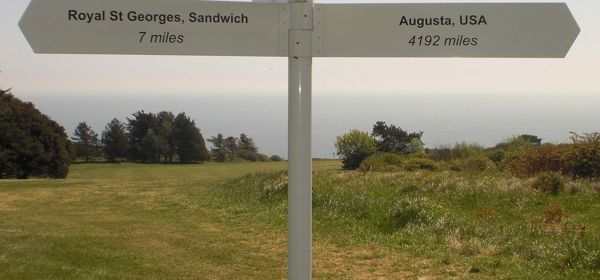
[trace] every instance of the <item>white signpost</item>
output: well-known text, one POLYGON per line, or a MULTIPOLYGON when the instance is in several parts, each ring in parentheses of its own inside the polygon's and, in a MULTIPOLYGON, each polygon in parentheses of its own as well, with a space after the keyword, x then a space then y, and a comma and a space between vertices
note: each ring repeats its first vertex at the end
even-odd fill
POLYGON ((32 0, 19 24, 35 53, 74 54, 204 55, 235 56, 283 56, 289 59, 288 155, 289 159, 288 212, 288 279, 311 279, 312 200, 311 126, 312 57, 475 57, 558 58, 565 57, 580 30, 565 3, 475 3, 395 4, 313 4, 311 0, 292 0, 288 3, 221 2, 188 0, 32 0))

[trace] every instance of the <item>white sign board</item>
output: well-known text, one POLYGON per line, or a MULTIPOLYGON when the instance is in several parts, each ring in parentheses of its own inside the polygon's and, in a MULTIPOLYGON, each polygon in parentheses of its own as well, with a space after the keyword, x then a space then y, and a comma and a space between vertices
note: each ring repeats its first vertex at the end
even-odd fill
POLYGON ((288 39, 287 41, 288 26, 287 19, 282 17, 288 15, 286 4, 175 0, 32 0, 19 24, 22 30, 33 49, 37 53, 90 54, 136 54, 159 55, 209 55, 232 56, 287 56, 288 39))
MULTIPOLYGON (((276 3, 225 2, 180 0, 33 0, 19 23, 35 53, 119 54, 255 56, 288 56, 289 4, 276 3)), ((315 4, 312 37, 312 56, 320 57, 565 57, 580 30, 565 3, 446 3, 414 4, 401 3, 397 4, 315 4)))
POLYGON ((313 46, 314 55, 324 57, 522 57, 564 57, 581 31, 565 3, 432 3, 430 4, 321 4, 314 7, 315 14, 313 46))

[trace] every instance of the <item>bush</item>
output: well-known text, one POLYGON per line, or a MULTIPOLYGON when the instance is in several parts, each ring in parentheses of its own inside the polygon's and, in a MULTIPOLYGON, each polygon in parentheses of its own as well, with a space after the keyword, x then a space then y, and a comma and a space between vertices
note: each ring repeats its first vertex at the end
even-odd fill
POLYGON ((484 148, 476 144, 471 144, 464 142, 457 143, 452 147, 439 147, 429 150, 429 158, 439 161, 444 161, 451 162, 455 160, 463 159, 477 155, 481 155, 484 154, 484 148))
POLYGON ((32 103, 23 102, 6 91, 0 89, 0 179, 7 178, 13 178, 26 179, 32 176, 47 176, 51 178, 65 178, 69 171, 69 165, 73 154, 73 150, 63 127, 36 109, 32 103))
POLYGON ((270 158, 271 161, 276 162, 281 162, 283 160, 280 156, 276 155, 272 155, 270 158))
POLYGON ((511 172, 518 176, 534 176, 543 172, 558 172, 566 175, 571 173, 570 168, 569 156, 571 152, 571 145, 557 145, 548 144, 528 150, 517 160, 513 163, 511 172))
POLYGON ((246 160, 250 161, 255 162, 259 160, 259 156, 256 152, 248 150, 242 150, 238 152, 238 156, 243 159, 246 160))
POLYGON ((531 187, 536 190, 539 190, 545 193, 549 193, 555 195, 559 194, 564 188, 564 182, 560 174, 555 172, 543 172, 532 182, 531 187))
POLYGON ((397 171, 401 169, 404 161, 404 157, 398 154, 390 153, 377 153, 370 156, 362 162, 359 168, 360 171, 365 172, 375 171, 376 172, 384 172, 397 171))
POLYGON ((267 162, 271 161, 269 156, 266 155, 261 153, 260 153, 257 154, 258 158, 258 161, 263 162, 267 162))
POLYGON ((440 165, 434 161, 428 158, 416 157, 409 157, 405 162, 403 166, 406 171, 426 170, 435 171, 441 169, 440 165))
POLYGON ((492 150, 492 156, 489 158, 492 158, 494 162, 498 163, 501 168, 508 171, 515 172, 519 169, 520 159, 527 151, 533 148, 534 144, 530 141, 524 138, 520 137, 514 137, 504 142, 497 145, 492 150))
POLYGON ((571 138, 573 142, 573 147, 570 158, 572 165, 572 171, 574 176, 581 177, 600 177, 600 133, 594 132, 596 133, 586 133, 582 136, 574 133, 571 138))
POLYGON ((477 155, 473 155, 469 157, 462 160, 456 160, 451 163, 451 170, 456 171, 462 171, 472 173, 478 173, 491 170, 495 168, 495 163, 485 156, 481 154, 477 155))
POLYGON ((337 150, 337 154, 341 156, 344 169, 357 169, 364 159, 375 153, 377 146, 376 140, 367 133, 357 130, 353 130, 341 136, 338 136, 336 140, 335 146, 337 150))

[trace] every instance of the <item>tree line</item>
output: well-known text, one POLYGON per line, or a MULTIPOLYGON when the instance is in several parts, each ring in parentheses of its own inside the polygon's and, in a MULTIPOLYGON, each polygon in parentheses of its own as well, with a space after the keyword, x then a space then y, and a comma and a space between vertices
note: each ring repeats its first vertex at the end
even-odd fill
POLYGON ((358 169, 362 171, 381 171, 446 170, 462 172, 505 172, 520 177, 532 177, 548 173, 556 175, 584 178, 600 178, 600 133, 596 132, 580 134, 571 133, 571 143, 557 144, 543 143, 541 138, 535 135, 524 134, 512 137, 492 147, 485 148, 476 144, 458 143, 452 146, 445 146, 426 149, 421 139, 423 132, 409 133, 394 125, 388 125, 380 121, 375 124, 371 134, 357 130, 353 130, 337 138, 335 145, 340 156, 345 169, 358 169))
POLYGON ((208 139, 212 149, 207 149, 205 140, 195 121, 191 119, 184 112, 175 115, 171 112, 163 111, 155 114, 142 111, 137 111, 124 122, 114 119, 107 123, 100 137, 86 122, 80 122, 74 130, 72 139, 75 147, 76 156, 86 162, 100 158, 112 162, 129 161, 147 163, 188 163, 210 161, 224 162, 238 160, 261 161, 280 161, 280 157, 275 155, 270 157, 260 153, 253 140, 245 134, 241 134, 239 138, 231 136, 225 138, 221 133, 208 139))
POLYGON ((70 163, 78 159, 86 161, 101 159, 111 162, 128 161, 146 163, 187 163, 202 162, 211 160, 219 162, 240 160, 251 161, 282 161, 281 157, 274 155, 270 157, 260 153, 252 138, 245 134, 238 137, 218 135, 207 139, 212 148, 207 149, 205 139, 195 122, 184 113, 174 114, 170 112, 149 113, 142 111, 135 112, 123 122, 115 118, 108 122, 99 136, 86 122, 78 123, 70 140, 62 126, 42 113, 30 102, 23 102, 10 93, 10 89, 6 90, 0 89, 0 179, 7 178, 25 179, 31 177, 65 178, 68 174, 70 163))

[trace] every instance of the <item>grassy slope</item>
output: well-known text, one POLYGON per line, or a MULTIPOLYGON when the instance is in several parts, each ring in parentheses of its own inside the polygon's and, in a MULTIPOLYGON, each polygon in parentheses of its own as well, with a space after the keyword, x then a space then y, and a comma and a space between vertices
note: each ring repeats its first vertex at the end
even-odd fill
MULTIPOLYGON (((220 182, 254 172, 284 170, 284 163, 238 163, 234 164, 176 165, 95 164, 74 165, 70 178, 65 180, 0 181, 0 279, 105 279, 110 278, 133 279, 197 278, 204 279, 269 279, 285 277, 286 266, 285 233, 266 230, 250 217, 237 214, 214 195, 214 187, 220 182)), ((315 162, 315 170, 338 168, 338 162, 315 162)))
MULTIPOLYGON (((530 182, 500 175, 464 175, 453 173, 406 172, 402 173, 362 173, 337 171, 321 173, 315 177, 313 200, 315 241, 323 243, 333 243, 338 250, 353 255, 357 247, 367 244, 377 249, 363 254, 363 258, 383 267, 374 267, 373 273, 392 279, 395 271, 401 270, 407 278, 420 277, 427 279, 600 279, 600 193, 600 185, 585 181, 568 183, 566 191, 557 196, 532 191, 529 187, 530 182)), ((244 209, 280 228, 285 226, 286 188, 281 188, 282 174, 259 174, 246 177, 225 186, 224 193, 235 205, 247 205, 244 209)), ((339 278, 356 277, 356 274, 343 274, 343 267, 331 267, 326 272, 339 278)), ((352 256, 344 260, 360 266, 352 256)), ((319 267, 319 260, 315 260, 315 266, 319 267)))
MULTIPOLYGON (((180 165, 90 164, 73 166, 71 177, 65 180, 0 181, 0 279, 280 279, 286 277, 286 193, 282 163, 231 164, 180 165), (257 172, 228 183, 222 182, 257 172)), ((586 182, 570 183, 568 191, 577 185, 578 193, 554 196, 533 192, 526 187, 529 182, 500 176, 464 176, 451 173, 380 173, 364 174, 340 171, 322 171, 314 178, 314 212, 313 275, 317 279, 600 279, 600 200, 599 187, 586 182), (560 222, 546 223, 546 211, 553 202, 566 214, 560 222)), ((315 171, 340 168, 338 162, 315 162, 315 171)))

